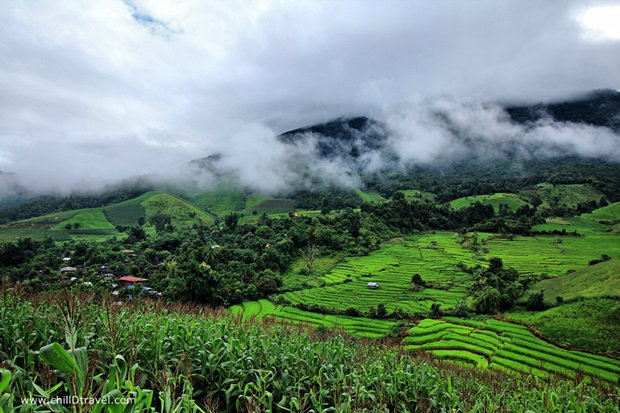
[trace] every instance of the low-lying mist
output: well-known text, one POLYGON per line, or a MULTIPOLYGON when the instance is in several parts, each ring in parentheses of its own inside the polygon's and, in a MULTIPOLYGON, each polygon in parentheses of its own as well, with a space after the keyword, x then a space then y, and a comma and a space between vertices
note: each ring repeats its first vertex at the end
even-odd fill
POLYGON ((228 136, 210 145, 210 153, 198 153, 166 147, 158 149, 137 141, 115 142, 105 148, 71 148, 53 153, 54 162, 33 164, 20 169, 17 175, 0 175, 0 197, 7 198, 17 194, 89 192, 100 190, 123 179, 138 179, 156 187, 171 186, 191 191, 212 187, 223 182, 259 192, 280 193, 295 189, 312 189, 319 183, 360 188, 364 174, 398 170, 403 171, 414 165, 443 165, 463 160, 487 161, 508 158, 517 159, 550 158, 574 155, 613 161, 620 159, 620 137, 609 128, 569 122, 559 122, 544 116, 533 122, 515 123, 501 105, 441 98, 408 103, 369 111, 369 119, 361 128, 351 127, 343 117, 338 126, 346 136, 321 134, 306 130, 286 139, 267 125, 260 123, 244 124, 228 136))

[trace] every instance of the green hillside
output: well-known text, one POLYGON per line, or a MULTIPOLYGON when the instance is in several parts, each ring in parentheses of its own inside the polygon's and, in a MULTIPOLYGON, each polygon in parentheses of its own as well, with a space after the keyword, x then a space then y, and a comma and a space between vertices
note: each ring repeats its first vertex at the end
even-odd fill
POLYGON ((403 193, 404 194, 407 201, 432 200, 436 199, 436 195, 432 193, 419 190, 415 189, 409 189, 407 190, 400 190, 399 192, 403 193))
POLYGON ((597 209, 588 214, 583 214, 582 217, 590 219, 601 222, 605 222, 606 221, 616 223, 620 222, 620 202, 616 202, 607 206, 597 209))
POLYGON ((377 203, 381 202, 385 200, 379 193, 375 192, 365 192, 359 189, 355 189, 355 193, 361 198, 363 202, 373 203, 377 203))
POLYGON ((293 212, 295 205, 293 200, 287 199, 279 199, 273 198, 267 195, 259 194, 251 194, 247 196, 243 213, 248 214, 259 215, 263 213, 272 214, 293 212))
POLYGON ((496 194, 471 196, 457 199, 450 201, 449 205, 454 209, 458 210, 469 206, 476 202, 480 202, 484 205, 491 205, 496 212, 500 210, 500 205, 506 205, 513 211, 515 211, 522 206, 527 205, 528 203, 515 194, 509 193, 494 193, 496 194))
POLYGON ((588 202, 593 200, 598 202, 600 199, 605 198, 604 194, 587 184, 560 184, 556 185, 547 183, 539 183, 531 190, 523 191, 522 194, 526 199, 530 199, 537 197, 542 201, 541 208, 549 208, 560 205, 564 205, 570 208, 574 208, 579 204, 588 202))
POLYGON ((535 284, 530 287, 530 292, 537 292, 544 289, 545 301, 551 304, 555 304, 557 296, 561 296, 565 300, 575 299, 579 297, 590 298, 607 296, 612 295, 620 296, 620 259, 612 259, 612 260, 594 265, 585 267, 574 272, 554 278, 543 280, 535 284))
POLYGON ((580 234, 590 234, 600 232, 618 232, 617 224, 620 222, 620 203, 615 203, 605 207, 599 208, 589 213, 582 214, 577 217, 567 217, 557 218, 559 217, 548 218, 545 224, 534 225, 532 228, 533 231, 561 231, 572 232, 576 231, 580 234))
POLYGON ((115 226, 138 226, 140 218, 144 218, 145 223, 149 231, 149 219, 156 215, 165 215, 170 217, 173 225, 180 227, 188 227, 196 223, 211 224, 215 221, 211 216, 189 202, 173 195, 157 191, 152 191, 130 200, 100 208, 92 208, 60 212, 23 220, 0 226, 0 242, 11 242, 17 239, 29 237, 35 240, 40 240, 50 237, 55 240, 61 241, 73 239, 101 241, 121 234, 116 231, 115 226))
POLYGON ((155 191, 148 192, 136 198, 108 206, 103 209, 106 216, 111 223, 115 225, 132 226, 138 225, 139 219, 145 217, 146 212, 141 203, 159 192, 155 191))
POLYGON ((112 229, 115 227, 108 220, 100 208, 92 208, 79 212, 69 219, 61 222, 51 229, 56 230, 60 230, 64 229, 68 226, 71 226, 76 229, 86 230, 91 229, 112 229))
POLYGON ((619 327, 620 301, 611 299, 588 299, 588 300, 566 303, 541 312, 518 312, 508 313, 507 317, 532 324, 546 337, 556 342, 573 346, 578 348, 620 356, 620 336, 619 327))
POLYGON ((195 223, 209 224, 213 224, 213 218, 202 210, 186 201, 173 195, 164 193, 160 193, 151 196, 140 204, 146 209, 146 221, 149 222, 149 219, 157 215, 165 215, 170 217, 173 225, 183 227, 191 226, 195 223))
POLYGON ((217 189, 203 191, 190 197, 190 201, 195 205, 204 210, 208 211, 221 217, 229 214, 234 211, 240 211, 245 208, 246 196, 242 191, 232 188, 215 188, 217 189))

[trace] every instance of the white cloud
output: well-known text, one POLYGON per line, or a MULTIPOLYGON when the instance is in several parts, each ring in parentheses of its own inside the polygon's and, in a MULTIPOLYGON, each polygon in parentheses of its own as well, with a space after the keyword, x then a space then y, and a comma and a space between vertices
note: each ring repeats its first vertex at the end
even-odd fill
MULTIPOLYGON (((618 88, 618 40, 592 43, 582 38, 582 28, 574 16, 583 2, 485 1, 381 2, 345 0, 336 2, 268 0, 216 2, 165 0, 24 1, 3 2, 0 23, 0 151, 10 154, 11 169, 27 180, 45 188, 53 182, 111 181, 132 174, 154 171, 209 154, 223 147, 230 153, 250 147, 265 160, 279 151, 267 135, 343 115, 380 112, 408 100, 443 95, 487 101, 551 99, 602 86, 618 88), (254 148, 251 133, 237 133, 254 129, 264 144, 254 148)), ((425 132, 435 138, 422 153, 432 158, 450 138, 431 124, 425 132)), ((250 166, 245 176, 259 173, 258 166, 250 166)), ((316 165, 332 172, 337 165, 316 165)))

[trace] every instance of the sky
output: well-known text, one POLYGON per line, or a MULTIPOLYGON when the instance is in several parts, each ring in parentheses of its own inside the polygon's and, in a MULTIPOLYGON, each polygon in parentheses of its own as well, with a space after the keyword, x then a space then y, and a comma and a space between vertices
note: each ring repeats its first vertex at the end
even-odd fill
MULTIPOLYGON (((424 116, 409 112, 397 117, 403 110, 424 112, 421 102, 448 102, 469 108, 487 102, 524 102, 560 99, 598 88, 620 89, 620 34, 615 23, 620 20, 620 7, 617 2, 573 0, 495 0, 371 1, 357 0, 239 1, 170 0, 16 1, 0 0, 0 171, 14 171, 25 184, 38 189, 93 187, 129 176, 173 170, 185 162, 217 152, 237 154, 240 169, 252 158, 253 163, 244 175, 279 173, 264 167, 287 154, 274 137, 283 131, 343 116, 363 114, 387 121, 404 118, 413 123, 405 129, 425 133, 424 116)), ((412 152, 412 143, 426 144, 404 134, 397 144, 412 152)), ((392 130, 406 128, 399 122, 392 130)))

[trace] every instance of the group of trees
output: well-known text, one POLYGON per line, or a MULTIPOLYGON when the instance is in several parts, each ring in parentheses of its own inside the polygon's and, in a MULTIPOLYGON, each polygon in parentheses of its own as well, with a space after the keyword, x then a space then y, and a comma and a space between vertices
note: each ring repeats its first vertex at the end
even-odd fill
POLYGON ((475 281, 471 288, 474 297, 473 308, 477 313, 488 314, 494 314, 501 310, 506 310, 513 306, 518 299, 526 292, 531 282, 531 277, 523 277, 513 268, 504 266, 501 258, 494 257, 489 260, 489 264, 488 268, 483 268, 479 266, 469 270, 474 276, 475 281))

